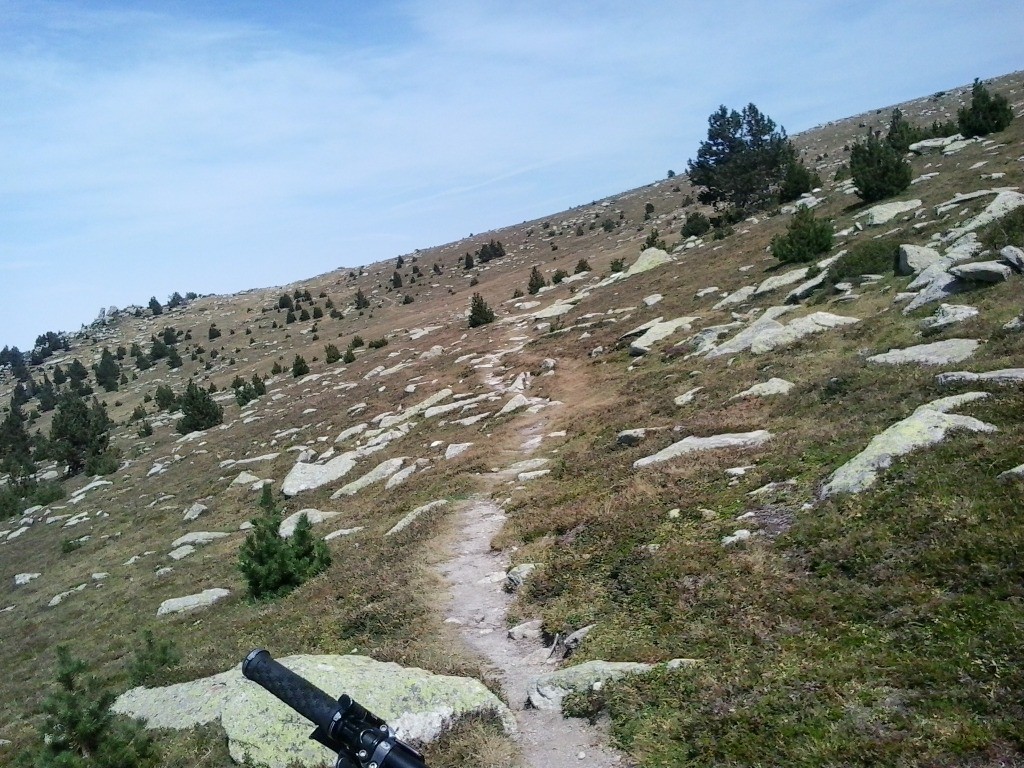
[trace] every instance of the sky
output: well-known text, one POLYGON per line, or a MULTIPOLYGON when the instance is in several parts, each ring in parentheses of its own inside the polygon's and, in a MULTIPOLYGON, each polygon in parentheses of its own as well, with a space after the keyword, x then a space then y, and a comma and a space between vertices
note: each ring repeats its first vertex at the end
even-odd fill
POLYGON ((751 101, 792 134, 818 124, 1023 68, 1024 3, 1019 0, 857 0, 614 0, 357 0, 219 1, 0 0, 0 344, 28 349, 45 331, 76 331, 105 307, 165 301, 172 292, 223 293, 289 283, 342 267, 362 265, 563 210, 682 172, 707 132, 707 118, 721 103, 737 110, 751 101))

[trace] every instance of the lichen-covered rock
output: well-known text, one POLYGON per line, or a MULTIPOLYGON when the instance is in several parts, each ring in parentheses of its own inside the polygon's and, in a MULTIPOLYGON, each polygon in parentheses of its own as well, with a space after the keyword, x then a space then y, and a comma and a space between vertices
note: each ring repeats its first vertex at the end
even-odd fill
POLYGON ((961 226, 953 229, 943 235, 942 240, 946 242, 953 242, 964 235, 996 220, 1024 205, 1024 195, 1013 190, 999 190, 993 201, 979 214, 966 222, 961 226))
POLYGON ((430 502, 414 509, 407 514, 386 533, 385 536, 391 536, 396 534, 403 530, 424 514, 434 509, 446 506, 449 502, 443 499, 430 502))
POLYGON ((993 432, 998 430, 995 426, 971 417, 948 413, 967 403, 988 397, 986 392, 971 392, 938 399, 919 407, 908 417, 892 425, 871 440, 864 450, 833 473, 828 482, 820 491, 820 496, 824 498, 842 493, 858 493, 871 487, 876 482, 879 472, 889 467, 895 458, 943 440, 951 430, 962 429, 977 432, 993 432))
POLYGON ((868 227, 874 227, 887 223, 900 214, 918 209, 922 204, 922 200, 916 199, 905 201, 896 201, 878 204, 859 214, 855 218, 866 217, 868 227))
POLYGON ((931 265, 945 261, 938 251, 932 248, 908 244, 904 244, 899 246, 899 258, 897 272, 901 275, 917 275, 931 265))
POLYGON ((611 662, 596 660, 583 663, 544 674, 533 680, 529 686, 527 696, 529 704, 535 708, 547 710, 560 710, 563 698, 570 692, 582 692, 591 690, 596 683, 601 683, 632 674, 640 674, 648 671, 652 668, 650 664, 635 662, 611 662))
POLYGON ((634 356, 640 356, 648 353, 654 344, 667 338, 680 329, 689 330, 691 326, 698 318, 691 316, 653 323, 640 337, 630 343, 630 354, 634 356))
POLYGON ((178 538, 172 542, 172 547, 179 547, 185 545, 200 545, 209 543, 217 539, 227 537, 229 534, 222 532, 199 531, 186 534, 178 538))
POLYGON ((977 308, 969 305, 953 305, 944 303, 935 312, 932 316, 921 322, 921 328, 926 330, 935 329, 962 322, 972 317, 978 316, 979 312, 977 308))
POLYGON ((742 433, 729 433, 706 437, 698 437, 690 436, 671 445, 652 455, 636 460, 633 464, 633 468, 641 468, 666 461, 688 453, 726 448, 750 448, 759 446, 771 439, 773 434, 766 430, 757 430, 752 432, 742 433))
MULTIPOLYGON (((146 720, 148 728, 185 729, 219 721, 227 734, 230 754, 235 761, 284 768, 294 763, 306 766, 333 766, 336 756, 308 737, 314 726, 262 688, 241 675, 240 666, 226 672, 192 682, 152 689, 136 688, 121 695, 111 708, 116 712, 146 720)), ((431 742, 462 719, 473 716, 496 717, 508 733, 515 732, 515 720, 505 705, 481 683, 469 678, 436 675, 417 668, 406 668, 360 656, 300 655, 282 658, 278 661, 335 698, 345 693, 395 728, 400 738, 418 744, 431 742)))
POLYGON ((197 609, 206 607, 230 595, 230 591, 222 588, 212 588, 196 594, 166 600, 162 602, 157 611, 157 617, 171 613, 189 612, 197 609))
POLYGON ((1000 369, 987 372, 978 373, 966 371, 947 372, 938 375, 937 380, 940 385, 947 385, 955 383, 984 381, 998 384, 1015 383, 1024 381, 1024 368, 1015 368, 1011 369, 1000 369))
POLYGON ((784 379, 776 377, 772 377, 766 382, 756 384, 749 388, 733 396, 729 399, 738 399, 748 397, 762 397, 787 394, 795 384, 784 379))
POLYGON ((948 271, 956 277, 972 283, 993 284, 1006 281, 1012 276, 1013 270, 1008 266, 998 261, 985 261, 981 262, 971 262, 950 267, 948 271))
POLYGON ((900 349, 891 349, 887 352, 868 357, 867 361, 873 363, 894 365, 912 363, 924 365, 942 365, 954 362, 960 362, 972 356, 979 345, 979 341, 971 339, 948 339, 943 341, 900 349))
POLYGON ((625 277, 630 277, 645 272, 673 261, 673 260, 666 251, 656 248, 648 248, 642 252, 636 261, 625 272, 625 277))

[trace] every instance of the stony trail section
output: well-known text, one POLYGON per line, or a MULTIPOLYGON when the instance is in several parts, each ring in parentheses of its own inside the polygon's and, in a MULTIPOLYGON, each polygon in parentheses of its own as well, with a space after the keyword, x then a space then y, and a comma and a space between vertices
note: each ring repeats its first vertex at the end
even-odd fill
POLYGON ((507 553, 492 551, 490 543, 507 518, 498 504, 478 494, 457 508, 456 521, 460 534, 452 547, 452 558, 438 569, 450 583, 450 593, 446 611, 447 620, 459 625, 464 640, 471 650, 486 658, 497 671, 506 701, 516 717, 523 764, 527 768, 564 768, 581 765, 599 768, 631 765, 626 757, 608 747, 600 730, 581 719, 564 718, 559 711, 527 708, 527 688, 532 680, 554 668, 532 654, 541 647, 531 640, 514 641, 508 637, 506 617, 513 596, 503 588, 509 561, 507 553))

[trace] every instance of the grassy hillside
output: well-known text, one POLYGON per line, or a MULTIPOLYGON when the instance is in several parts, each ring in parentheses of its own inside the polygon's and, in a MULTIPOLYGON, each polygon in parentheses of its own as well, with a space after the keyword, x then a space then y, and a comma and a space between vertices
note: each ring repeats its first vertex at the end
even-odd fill
MULTIPOLYGON (((150 346, 152 336, 174 327, 183 367, 136 369, 129 354, 121 363, 129 383, 99 396, 109 410, 122 463, 105 485, 76 496, 92 477, 62 480, 65 497, 27 515, 35 521, 14 539, 21 512, 0 526, 0 630, 0 730, 2 762, 32 741, 56 664, 53 648, 65 642, 122 690, 145 630, 176 643, 182 658, 149 682, 180 682, 223 671, 259 645, 287 653, 358 653, 496 684, 486 662, 470 653, 441 609, 445 585, 434 569, 458 534, 450 507, 437 509, 393 538, 383 536, 412 507, 489 492, 510 518, 492 546, 511 552, 512 562, 540 564, 514 601, 509 623, 541 617, 546 638, 595 625, 569 662, 695 660, 569 697, 572 716, 610 719, 611 738, 641 765, 1024 765, 1024 483, 996 478, 1024 461, 1024 391, 1019 383, 938 383, 939 372, 1024 368, 1021 331, 1004 327, 1024 310, 1021 275, 947 300, 979 309, 976 317, 935 330, 921 329, 938 302, 905 315, 895 298, 913 278, 888 271, 868 281, 849 274, 850 291, 822 288, 778 318, 784 323, 822 310, 859 320, 761 354, 697 355, 691 337, 713 326, 735 323, 721 342, 784 301, 793 284, 716 309, 723 296, 787 272, 767 250, 794 215, 777 209, 738 223, 724 239, 685 243, 679 232, 688 212, 702 209, 682 176, 548 217, 403 257, 402 288, 393 288, 394 260, 237 295, 203 297, 159 316, 122 317, 71 339, 71 347, 31 370, 36 379, 75 358, 91 368, 105 348, 150 346), (280 601, 251 602, 237 566, 241 524, 258 513, 258 490, 231 482, 244 470, 279 486, 304 449, 324 460, 364 439, 342 431, 406 409, 445 388, 480 401, 452 414, 422 418, 342 481, 280 501, 288 513, 309 507, 342 513, 316 532, 361 528, 331 541, 331 568, 280 601), (969 391, 988 394, 956 410, 996 427, 996 432, 952 432, 942 444, 900 457, 867 492, 821 498, 822 484, 878 434, 932 400, 969 391), (184 438, 152 399, 161 383, 180 394, 189 379, 217 389, 225 424, 184 438), (981 342, 970 360, 938 366, 871 364, 868 355, 956 337, 981 342), (637 470, 633 463, 683 438, 764 430, 773 436, 759 448, 705 451, 637 470), (405 483, 331 500, 332 492, 388 458, 423 462, 405 483), (495 480, 489 473, 514 461, 524 440, 541 433, 550 474, 528 482, 495 480), (607 284, 613 261, 633 262, 656 227, 674 259, 672 263, 607 284), (655 318, 697 318, 641 357, 631 355, 625 333, 655 318), (161 601, 211 587, 228 587, 232 596, 203 612, 157 617, 161 601), (167 558, 173 539, 196 529, 230 533, 177 562, 167 558), (551 402, 538 412, 495 415, 528 372, 527 396, 551 402), (278 299, 307 291, 323 317, 289 323, 278 299), (550 281, 557 269, 572 275, 582 258, 592 270, 533 296, 525 293, 533 265, 550 281), (235 377, 269 376, 266 394, 240 408, 229 389, 235 377), (785 396, 735 398, 738 393, 776 376, 795 385, 785 396), (466 317, 475 291, 497 312, 497 322, 470 330, 466 317), (464 257, 494 238, 504 244, 506 256, 465 270, 464 257), (387 345, 354 347, 355 362, 325 363, 327 343, 345 350, 356 336, 387 345), (559 317, 532 317, 553 301, 579 301, 559 317), (196 522, 184 522, 183 513, 197 500, 210 508, 196 522), (296 354, 310 363, 310 376, 290 375, 296 354), (621 430, 649 430, 631 445, 617 439, 621 430), (466 441, 473 447, 447 460, 444 446, 466 441), (733 545, 722 541, 742 528, 752 535, 733 545), (140 437, 139 406, 154 433, 140 437), (358 289, 371 301, 361 311, 352 304, 358 289), (20 587, 14 577, 23 572, 42 575, 20 587), (51 608, 55 594, 84 586, 51 608), (458 419, 490 413, 472 425, 458 419)), ((1018 73, 990 85, 1008 96, 1017 118, 1007 130, 952 153, 913 156, 914 185, 894 199, 922 202, 879 227, 865 225, 865 205, 833 176, 867 126, 885 127, 891 108, 834 122, 793 138, 823 180, 815 215, 832 219, 837 236, 830 255, 876 239, 923 245, 985 209, 992 193, 939 209, 956 195, 994 187, 1024 189, 1024 83, 1018 73)), ((431 765, 503 764, 509 751, 495 723, 471 723, 433 747, 431 765)), ((158 736, 166 765, 229 765, 221 735, 211 728, 158 736)), ((922 124, 949 119, 970 94, 962 88, 901 105, 907 118, 922 124)), ((978 231, 989 247, 1020 240, 1021 232, 998 223, 978 231)), ((30 428, 48 434, 53 413, 40 413, 30 428)), ((0 399, 9 401, 14 382, 5 370, 0 399)))

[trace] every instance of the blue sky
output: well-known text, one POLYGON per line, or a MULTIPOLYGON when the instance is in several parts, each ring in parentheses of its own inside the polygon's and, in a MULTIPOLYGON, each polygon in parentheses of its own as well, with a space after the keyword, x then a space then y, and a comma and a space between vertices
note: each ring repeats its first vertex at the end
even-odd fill
POLYGON ((222 293, 295 281, 340 267, 363 264, 557 211, 663 178, 669 168, 682 171, 706 133, 707 117, 720 103, 739 108, 752 100, 792 134, 823 122, 1022 68, 1024 2, 919 0, 843 2, 796 0, 474 2, 453 0, 269 2, 163 0, 158 2, 0 0, 0 343, 30 348, 36 335, 49 330, 75 330, 105 306, 165 300, 171 292, 222 293))

